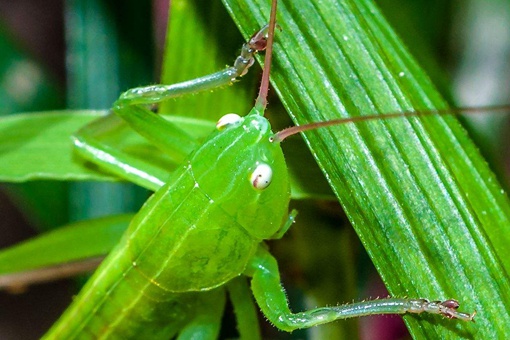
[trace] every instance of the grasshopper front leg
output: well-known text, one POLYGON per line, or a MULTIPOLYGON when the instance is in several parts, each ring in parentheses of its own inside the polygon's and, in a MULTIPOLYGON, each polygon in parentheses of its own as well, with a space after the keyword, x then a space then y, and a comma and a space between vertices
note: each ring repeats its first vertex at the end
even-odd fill
POLYGON ((454 318, 466 321, 472 321, 475 313, 469 314, 457 311, 459 305, 455 300, 435 301, 430 301, 423 299, 409 299, 391 298, 367 301, 334 307, 325 307, 297 313, 292 313, 289 308, 287 299, 280 283, 280 276, 276 260, 265 248, 260 246, 245 274, 252 277, 251 287, 257 303, 266 317, 278 328, 285 331, 290 331, 319 325, 342 319, 372 315, 388 314, 425 313, 440 314, 448 318, 454 318))

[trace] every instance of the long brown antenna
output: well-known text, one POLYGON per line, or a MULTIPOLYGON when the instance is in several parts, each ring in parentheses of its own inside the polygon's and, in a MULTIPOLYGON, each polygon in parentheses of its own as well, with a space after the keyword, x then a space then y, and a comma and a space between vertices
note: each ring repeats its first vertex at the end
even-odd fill
POLYGON ((267 105, 267 98, 269 86, 269 78, 271 65, 273 45, 274 38, 274 34, 276 22, 277 0, 273 0, 272 2, 270 18, 268 34, 268 39, 265 56, 263 74, 258 97, 257 98, 255 106, 258 107, 260 112, 264 111, 267 105))
POLYGON ((349 123, 358 123, 358 122, 407 117, 412 117, 440 115, 478 114, 484 112, 508 112, 510 109, 510 105, 496 105, 498 106, 476 107, 454 108, 441 110, 419 111, 396 112, 385 114, 376 114, 346 118, 343 118, 320 122, 311 123, 299 126, 295 126, 284 129, 275 134, 274 139, 275 142, 283 141, 286 138, 297 133, 314 129, 349 123))

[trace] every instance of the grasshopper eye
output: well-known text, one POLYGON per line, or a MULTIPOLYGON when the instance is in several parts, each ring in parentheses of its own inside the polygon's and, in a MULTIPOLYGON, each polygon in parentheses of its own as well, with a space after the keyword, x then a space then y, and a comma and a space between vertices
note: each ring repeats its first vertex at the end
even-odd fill
POLYGON ((241 121, 243 119, 238 115, 233 113, 229 113, 221 117, 218 121, 216 125, 217 130, 222 130, 226 127, 237 123, 241 121))
POLYGON ((257 166, 250 176, 250 180, 254 188, 257 189, 262 190, 266 188, 271 184, 272 176, 272 170, 270 166, 264 163, 262 163, 257 165, 257 166))

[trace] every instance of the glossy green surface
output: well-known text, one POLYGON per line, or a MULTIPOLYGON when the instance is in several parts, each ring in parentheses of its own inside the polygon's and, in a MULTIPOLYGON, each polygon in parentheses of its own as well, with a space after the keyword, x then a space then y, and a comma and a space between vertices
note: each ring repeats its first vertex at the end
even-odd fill
MULTIPOLYGON (((399 296, 459 299, 464 309, 479 311, 475 323, 467 324, 438 319, 404 317, 415 338, 444 338, 497 337, 508 332, 510 301, 509 261, 507 246, 510 242, 510 209, 508 197, 468 136, 454 117, 424 117, 413 119, 381 120, 317 130, 305 134, 308 144, 392 295, 399 296)), ((284 0, 279 5, 278 21, 283 29, 276 41, 272 78, 273 84, 289 113, 298 124, 355 115, 425 109, 444 108, 446 104, 371 0, 326 1, 284 0)), ((269 5, 267 1, 259 0, 248 1, 224 0, 245 36, 249 35, 252 27, 264 22, 269 5)))
POLYGON ((202 147, 193 153, 190 157, 147 202, 133 220, 120 245, 114 249, 87 284, 70 308, 48 334, 47 338, 70 338, 85 334, 93 336, 143 336, 148 330, 157 328, 156 321, 148 324, 146 320, 165 319, 167 326, 159 330, 163 338, 171 336, 177 327, 188 318, 188 292, 198 292, 215 288, 242 274, 261 240, 272 236, 279 230, 287 215, 290 190, 283 154, 278 144, 269 141, 272 134, 268 121, 255 111, 241 121, 225 127, 208 138, 202 147), (259 163, 267 163, 273 170, 273 180, 268 188, 262 190, 254 188, 249 177, 259 163), (130 307, 119 308, 120 303, 128 303, 130 307))

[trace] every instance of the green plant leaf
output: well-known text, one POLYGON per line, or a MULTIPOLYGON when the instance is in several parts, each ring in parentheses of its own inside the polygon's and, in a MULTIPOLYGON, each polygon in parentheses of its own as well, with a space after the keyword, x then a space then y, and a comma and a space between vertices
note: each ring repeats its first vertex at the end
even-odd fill
MULTIPOLYGON (((35 110, 49 110, 60 109, 64 107, 64 99, 63 92, 55 80, 55 75, 47 71, 45 63, 48 60, 40 60, 30 53, 30 48, 23 42, 13 39, 15 37, 19 38, 22 34, 11 30, 17 26, 7 21, 8 13, 3 14, 0 23, 0 116, 17 112, 27 112, 35 110)), ((67 198, 67 185, 63 183, 33 183, 11 186, 2 186, 2 189, 24 209, 32 224, 38 228, 45 228, 56 222, 64 222, 67 215, 64 202, 67 198), (52 204, 47 200, 37 199, 42 195, 47 196, 47 188, 51 185, 52 191, 52 204)), ((18 27, 31 27, 18 19, 18 27)), ((7 163, 1 162, 0 172, 7 167, 7 163)))
POLYGON ((20 114, 2 117, 0 121, 0 162, 2 166, 0 172, 0 181, 17 182, 39 179, 78 180, 102 180, 106 179, 113 180, 110 176, 82 167, 79 163, 74 161, 72 155, 72 144, 70 136, 82 126, 101 116, 101 112, 85 111, 67 111, 66 113, 55 112, 20 114))
POLYGON ((16 245, 0 251, 0 287, 8 286, 14 283, 7 280, 6 274, 10 274, 36 270, 68 263, 81 261, 105 256, 119 241, 133 216, 132 214, 127 214, 95 219, 73 223, 16 245))
MULTIPOLYGON (((427 316, 406 316, 405 320, 414 338, 471 338, 474 334, 481 338, 507 337, 510 320, 510 285, 507 274, 510 264, 506 249, 510 243, 510 210, 508 198, 468 137, 454 117, 437 116, 420 118, 381 120, 317 130, 304 134, 307 142, 392 295, 439 299, 454 298, 460 300, 462 311, 478 311, 475 323, 466 323, 427 316)), ((371 0, 321 1, 289 0, 279 2, 278 22, 283 31, 277 34, 272 77, 273 84, 292 118, 299 124, 355 115, 401 111, 445 108, 445 103, 427 77, 414 61, 371 0)), ((268 20, 269 2, 261 0, 224 0, 244 35, 249 36, 254 29, 268 20)))
MULTIPOLYGON (((78 157, 74 157, 71 136, 83 126, 105 116, 106 111, 56 111, 52 112, 19 114, 0 118, 0 162, 5 165, 0 169, 0 181, 17 182, 39 179, 77 180, 105 180, 110 181, 118 179, 94 168, 90 163, 88 168, 78 157)), ((143 170, 155 172, 162 180, 166 179, 172 167, 172 160, 163 157, 159 151, 131 129, 120 118, 113 121, 108 121, 103 128, 107 131, 101 139, 104 144, 115 146, 127 154, 154 166, 143 170)), ((166 118, 177 124, 183 129, 196 138, 203 138, 208 135, 215 125, 212 121, 175 116, 170 116, 166 118)))

